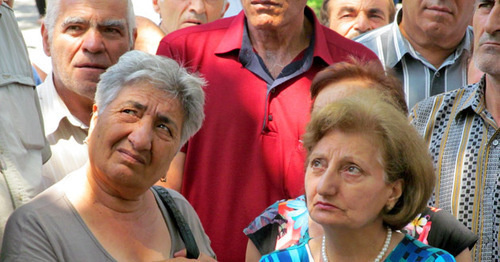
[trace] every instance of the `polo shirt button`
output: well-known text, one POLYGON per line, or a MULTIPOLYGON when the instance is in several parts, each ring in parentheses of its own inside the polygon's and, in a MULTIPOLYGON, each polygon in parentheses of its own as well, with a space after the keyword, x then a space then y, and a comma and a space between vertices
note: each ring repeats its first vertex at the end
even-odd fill
POLYGON ((273 116, 272 115, 268 115, 268 120, 271 121, 273 120, 273 116))
POLYGON ((436 72, 435 76, 438 77, 440 77, 440 73, 438 72, 436 72))
POLYGON ((273 93, 273 95, 276 91, 276 89, 274 87, 272 90, 271 88, 271 93, 273 93))
POLYGON ((495 146, 495 147, 499 145, 500 142, 497 140, 499 139, 495 140, 492 142, 493 146, 495 146))

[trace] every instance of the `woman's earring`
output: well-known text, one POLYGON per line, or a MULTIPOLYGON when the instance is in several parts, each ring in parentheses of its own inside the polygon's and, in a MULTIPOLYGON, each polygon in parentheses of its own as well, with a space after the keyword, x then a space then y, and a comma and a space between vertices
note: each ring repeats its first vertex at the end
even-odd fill
POLYGON ((166 177, 165 176, 160 178, 160 182, 161 182, 165 183, 166 181, 166 177))

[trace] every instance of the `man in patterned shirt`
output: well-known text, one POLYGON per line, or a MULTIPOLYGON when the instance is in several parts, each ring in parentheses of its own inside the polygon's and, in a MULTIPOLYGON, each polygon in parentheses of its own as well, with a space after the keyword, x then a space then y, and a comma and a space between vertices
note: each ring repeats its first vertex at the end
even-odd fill
POLYGON ((393 69, 397 76, 403 83, 407 102, 410 108, 420 101, 430 96, 435 95, 461 87, 467 84, 467 69, 470 58, 473 38, 472 30, 469 26, 473 12, 474 0, 414 0, 405 1, 394 22, 388 25, 369 32, 354 39, 374 51, 385 66, 393 69))
POLYGON ((476 0, 476 8, 473 20, 474 34, 474 62, 478 69, 486 73, 479 82, 450 92, 429 98, 417 104, 411 112, 412 123, 429 144, 430 151, 433 156, 438 178, 431 204, 449 211, 480 237, 473 251, 474 261, 496 261, 500 256, 499 250, 500 206, 500 84, 500 45, 500 0, 476 0))

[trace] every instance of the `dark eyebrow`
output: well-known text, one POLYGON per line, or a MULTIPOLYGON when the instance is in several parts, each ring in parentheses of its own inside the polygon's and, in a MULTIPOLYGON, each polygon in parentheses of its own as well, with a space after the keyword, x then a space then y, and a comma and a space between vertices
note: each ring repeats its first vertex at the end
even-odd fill
POLYGON ((147 107, 144 105, 140 103, 135 101, 130 100, 125 102, 127 103, 125 104, 130 104, 135 108, 141 110, 145 110, 147 107))
POLYGON ((120 29, 121 30, 125 30, 126 24, 126 23, 125 19, 117 19, 111 20, 107 20, 100 23, 99 24, 100 27, 115 27, 120 29))
MULTIPOLYGON (((174 128, 174 129, 179 130, 179 128, 173 120, 169 117, 164 115, 158 114, 157 117, 160 122, 167 124, 171 124, 174 128)), ((126 101, 126 104, 130 104, 135 108, 139 110, 143 111, 147 109, 147 106, 144 105, 136 101, 128 100, 130 101, 126 101)))
POLYGON ((174 121, 170 120, 172 119, 167 116, 163 115, 157 115, 157 119, 158 118, 160 122, 168 124, 171 124, 174 128, 176 131, 180 129, 179 128, 174 121))
POLYGON ((340 8, 337 14, 339 14, 343 12, 354 12, 357 10, 354 7, 350 6, 344 6, 340 8))
MULTIPOLYGON (((176 131, 180 129, 179 128, 175 122, 169 117, 165 115, 161 115, 159 114, 156 116, 160 122, 167 124, 171 124, 174 128, 176 131)), ((130 100, 126 101, 125 100, 125 105, 130 105, 137 109, 141 111, 145 111, 148 107, 136 101, 130 100)))
POLYGON ((368 11, 368 13, 372 14, 381 13, 379 14, 384 14, 382 10, 378 8, 370 8, 368 11))

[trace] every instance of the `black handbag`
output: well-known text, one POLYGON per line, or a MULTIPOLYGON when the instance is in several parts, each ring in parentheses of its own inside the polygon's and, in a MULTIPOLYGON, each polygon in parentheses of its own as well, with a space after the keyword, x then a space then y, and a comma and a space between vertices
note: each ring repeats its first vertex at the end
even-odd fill
POLYGON ((166 189, 160 186, 155 186, 152 187, 158 194, 161 198, 161 199, 169 214, 173 219, 177 229, 180 233, 180 235, 185 245, 187 253, 187 258, 192 259, 196 259, 199 257, 200 253, 196 243, 193 235, 189 227, 182 214, 177 207, 173 199, 169 193, 166 189))

